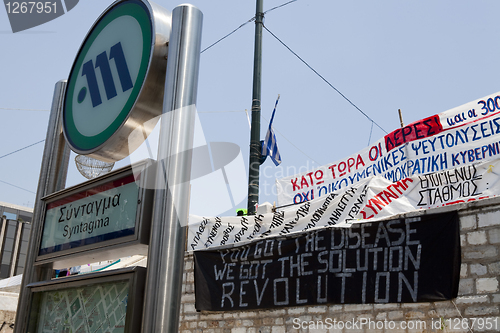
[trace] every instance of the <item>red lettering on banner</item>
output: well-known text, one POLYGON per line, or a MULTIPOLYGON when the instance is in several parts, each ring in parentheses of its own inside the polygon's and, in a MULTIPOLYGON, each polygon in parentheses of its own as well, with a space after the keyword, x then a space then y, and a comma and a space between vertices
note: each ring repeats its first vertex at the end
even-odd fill
POLYGON ((295 191, 301 190, 305 187, 307 188, 311 186, 318 185, 324 183, 323 175, 323 171, 322 170, 318 170, 314 172, 310 172, 305 175, 301 176, 300 180, 300 184, 298 184, 299 178, 295 178, 290 180, 292 185, 292 190, 295 191))
POLYGON ((334 164, 328 167, 332 172, 332 176, 334 180, 336 178, 335 173, 335 168, 336 164, 334 164))
POLYGON ((360 164, 363 166, 365 166, 365 164, 361 156, 361 155, 358 154, 358 156, 356 162, 356 170, 358 169, 360 164))
POLYGON ((446 203, 441 206, 455 205, 454 204, 469 202, 479 200, 485 199, 491 197, 489 196, 483 196, 476 198, 472 198, 465 200, 458 200, 451 202, 446 203))
POLYGON ((304 186, 308 187, 309 186, 305 177, 303 176, 302 175, 301 184, 301 190, 304 186))
POLYGON ((310 177, 309 178, 312 185, 313 180, 312 177, 313 172, 309 172, 309 173, 305 175, 310 177))
POLYGON ((314 175, 317 180, 317 185, 324 183, 323 176, 323 171, 321 170, 317 170, 314 175))
POLYGON ((443 128, 438 114, 430 117, 417 121, 406 126, 400 129, 395 130, 384 137, 385 141, 386 150, 389 151, 405 143, 425 138, 434 135, 443 131, 443 128))
POLYGON ((377 215, 384 207, 388 205, 394 200, 399 199, 408 188, 408 183, 414 182, 411 178, 407 178, 396 182, 398 183, 391 184, 385 189, 374 196, 373 198, 369 199, 365 207, 359 212, 363 215, 363 219, 370 219, 377 215))
POLYGON ((360 167, 364 167, 366 165, 365 164, 362 157, 359 153, 356 158, 349 157, 346 161, 343 161, 338 164, 333 164, 327 168, 331 170, 333 179, 344 176, 354 170, 358 170, 360 167))

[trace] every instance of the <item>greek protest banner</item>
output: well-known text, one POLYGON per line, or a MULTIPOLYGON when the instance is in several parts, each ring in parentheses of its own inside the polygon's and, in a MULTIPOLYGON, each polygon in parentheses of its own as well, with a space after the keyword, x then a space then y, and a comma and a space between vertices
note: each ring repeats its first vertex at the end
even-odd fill
POLYGON ((188 251, 192 251, 217 246, 224 246, 232 244, 243 244, 261 238, 275 236, 284 236, 289 234, 327 226, 333 226, 345 220, 355 220, 363 206, 366 196, 368 179, 359 186, 350 188, 340 193, 332 193, 325 197, 296 206, 289 209, 268 214, 236 217, 221 217, 209 218, 194 216, 190 216, 188 235, 188 251))
POLYGON ((365 149, 344 159, 325 165, 304 173, 276 180, 279 206, 312 200, 346 188, 373 176, 381 176, 393 182, 417 175, 422 175, 496 159, 500 156, 500 92, 499 92, 433 116, 414 122, 390 133, 365 149))
POLYGON ((499 173, 500 167, 500 159, 476 164, 468 164, 455 168, 422 175, 415 175, 393 182, 381 176, 377 176, 363 179, 351 186, 273 213, 250 216, 232 217, 206 217, 190 216, 188 235, 188 251, 194 251, 213 247, 242 245, 252 241, 268 237, 285 236, 297 233, 330 227, 349 227, 354 224, 393 217, 407 212, 467 202, 496 196, 500 191, 499 173))
POLYGON ((306 305, 423 302, 453 299, 457 296, 460 266, 460 244, 458 212, 452 212, 402 219, 395 219, 369 223, 352 224, 349 228, 326 228, 285 237, 272 237, 255 241, 243 246, 215 251, 194 251, 196 309, 214 311, 259 309, 306 305))

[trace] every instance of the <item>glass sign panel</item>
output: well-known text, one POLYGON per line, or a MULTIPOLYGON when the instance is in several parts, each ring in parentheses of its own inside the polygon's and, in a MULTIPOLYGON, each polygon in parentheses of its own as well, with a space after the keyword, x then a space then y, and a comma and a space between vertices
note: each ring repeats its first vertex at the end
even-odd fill
POLYGON ((136 182, 133 175, 128 175, 119 179, 105 183, 89 189, 58 199, 47 204, 45 220, 39 255, 44 255, 119 238, 135 234, 136 216, 139 200, 139 187, 136 182))
POLYGON ((89 332, 110 333, 120 333, 125 332, 125 323, 127 306, 129 291, 129 281, 119 281, 107 283, 88 285, 87 286, 42 292, 41 297, 40 309, 37 332, 50 333, 72 332, 77 333, 89 332))

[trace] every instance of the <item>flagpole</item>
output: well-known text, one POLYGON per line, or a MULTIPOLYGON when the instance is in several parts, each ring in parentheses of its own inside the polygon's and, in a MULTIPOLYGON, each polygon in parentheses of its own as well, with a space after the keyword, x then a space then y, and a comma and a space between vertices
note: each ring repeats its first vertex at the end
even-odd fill
POLYGON ((255 215, 259 196, 259 170, 261 159, 260 126, 261 108, 261 80, 262 58, 262 31, 264 14, 263 11, 263 0, 256 0, 255 30, 254 64, 253 81, 252 108, 252 119, 250 145, 249 168, 249 177, 248 194, 247 209, 248 215, 255 215))

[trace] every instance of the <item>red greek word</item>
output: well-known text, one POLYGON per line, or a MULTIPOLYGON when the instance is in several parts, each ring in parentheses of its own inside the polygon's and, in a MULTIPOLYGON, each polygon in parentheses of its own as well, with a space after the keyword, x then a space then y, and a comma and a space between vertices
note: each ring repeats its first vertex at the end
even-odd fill
POLYGON ((337 177, 341 177, 349 173, 354 169, 357 170, 361 164, 364 168, 365 164, 361 156, 361 155, 358 154, 357 158, 350 157, 345 161, 340 162, 338 165, 334 164, 328 167, 331 170, 333 179, 336 179, 337 177))
POLYGON ((366 205, 360 213, 363 215, 363 219, 369 219, 380 213, 383 208, 388 205, 394 200, 398 200, 408 188, 407 184, 413 182, 412 178, 407 178, 401 180, 396 183, 390 185, 384 190, 375 195, 373 198, 369 199, 366 205), (369 211, 366 210, 369 209, 369 211))
POLYGON ((292 179, 291 178, 291 183, 293 187, 293 191, 300 190, 306 187, 306 188, 311 186, 318 185, 324 183, 324 182, 323 178, 324 174, 322 170, 317 170, 314 172, 310 172, 303 176, 299 178, 292 179), (300 184, 298 184, 299 179, 300 179, 300 184))
POLYGON ((438 115, 435 115, 430 117, 417 121, 402 128, 396 130, 385 136, 385 143, 387 152, 405 143, 425 138, 440 133, 443 129, 440 119, 438 115))

